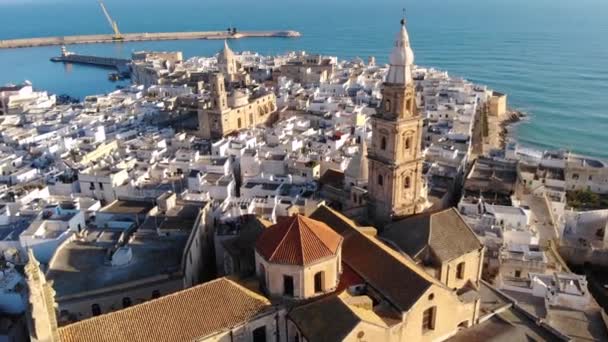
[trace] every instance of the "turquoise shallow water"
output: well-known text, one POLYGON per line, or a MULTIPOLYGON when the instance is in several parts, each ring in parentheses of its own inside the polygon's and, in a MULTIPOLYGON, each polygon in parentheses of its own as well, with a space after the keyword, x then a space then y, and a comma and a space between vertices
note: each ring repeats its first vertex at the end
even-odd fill
MULTIPOLYGON (((510 105, 531 113, 529 121, 517 127, 516 135, 523 144, 551 148, 566 148, 582 153, 608 159, 608 0, 411 0, 405 1, 383 0, 372 1, 326 0, 295 1, 291 0, 172 0, 105 0, 106 4, 123 32, 206 30, 220 30, 232 25, 242 29, 296 29, 305 35, 299 39, 248 39, 230 42, 235 51, 248 50, 271 54, 294 50, 304 50, 348 58, 374 56, 381 62, 385 62, 398 26, 402 6, 407 5, 408 27, 418 64, 436 67, 507 93, 510 105)), ((106 33, 109 29, 95 0, 0 0, 0 39, 56 35, 106 33)), ((0 84, 28 79, 37 87, 59 94, 66 93, 77 97, 113 90, 116 84, 106 81, 108 71, 82 66, 67 67, 47 61, 58 52, 58 46, 0 51, 0 84)), ((186 56, 211 55, 220 49, 222 41, 165 41, 110 45, 104 44, 71 46, 70 50, 85 54, 128 57, 135 50, 183 50, 186 56)))

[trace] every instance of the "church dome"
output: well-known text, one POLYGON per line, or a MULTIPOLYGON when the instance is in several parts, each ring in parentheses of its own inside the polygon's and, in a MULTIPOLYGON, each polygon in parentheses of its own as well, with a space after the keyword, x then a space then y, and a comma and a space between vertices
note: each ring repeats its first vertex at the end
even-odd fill
POLYGON ((274 225, 267 229, 261 234, 256 243, 256 252, 270 263, 304 266, 338 254, 343 238, 337 233, 322 222, 311 219, 301 215, 295 215, 274 225))
POLYGON ((247 93, 243 91, 239 90, 234 90, 229 99, 229 106, 235 108, 245 106, 249 103, 249 97, 247 93))

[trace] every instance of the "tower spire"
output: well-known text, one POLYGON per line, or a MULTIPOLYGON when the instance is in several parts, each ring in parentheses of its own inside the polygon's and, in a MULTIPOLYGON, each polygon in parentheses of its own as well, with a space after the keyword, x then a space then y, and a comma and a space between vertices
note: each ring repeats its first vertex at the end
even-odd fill
POLYGON ((414 55, 410 45, 409 36, 405 24, 405 9, 404 9, 403 16, 401 20, 401 27, 396 36, 394 46, 389 58, 390 66, 386 81, 387 83, 396 84, 407 85, 412 82, 411 72, 414 61, 414 55))
POLYGON ((422 116, 417 112, 416 95, 412 74, 414 56, 409 41, 404 15, 390 58, 390 65, 386 80, 382 89, 382 102, 377 115, 372 116, 372 144, 367 156, 369 168, 368 188, 370 199, 370 212, 377 223, 385 223, 392 220, 421 212, 427 207, 426 186, 422 175, 423 169, 423 157, 420 149, 423 129, 422 116))

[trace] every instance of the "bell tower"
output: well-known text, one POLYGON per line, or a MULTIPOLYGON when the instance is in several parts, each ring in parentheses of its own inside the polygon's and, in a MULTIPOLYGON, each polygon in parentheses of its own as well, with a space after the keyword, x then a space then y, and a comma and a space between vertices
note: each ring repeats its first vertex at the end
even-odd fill
POLYGON ((403 19, 390 56, 390 67, 382 91, 382 102, 377 114, 372 119, 372 146, 368 149, 369 171, 368 189, 371 199, 370 213, 373 219, 379 223, 385 223, 395 219, 415 214, 424 210, 427 206, 426 191, 426 185, 422 178, 423 158, 421 151, 421 137, 423 121, 417 110, 415 100, 416 96, 412 76, 412 70, 414 58, 405 24, 405 19, 403 19))
POLYGON ((212 75, 210 80, 211 82, 211 88, 213 100, 213 109, 214 109, 220 112, 224 112, 228 109, 227 98, 227 93, 225 87, 225 83, 223 74, 217 73, 212 75))

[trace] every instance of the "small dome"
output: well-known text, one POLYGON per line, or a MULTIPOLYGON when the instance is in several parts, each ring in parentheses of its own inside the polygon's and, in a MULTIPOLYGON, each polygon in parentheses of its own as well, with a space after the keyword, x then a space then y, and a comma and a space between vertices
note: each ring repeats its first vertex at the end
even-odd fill
POLYGON ((229 105, 234 108, 239 107, 246 106, 249 102, 249 96, 245 92, 238 90, 234 90, 229 99, 229 105))
POLYGON ((256 251, 269 262, 273 263, 304 266, 325 258, 337 255, 343 239, 340 235, 326 225, 325 223, 308 218, 301 215, 295 215, 274 225, 267 229, 261 234, 256 243, 256 251))

